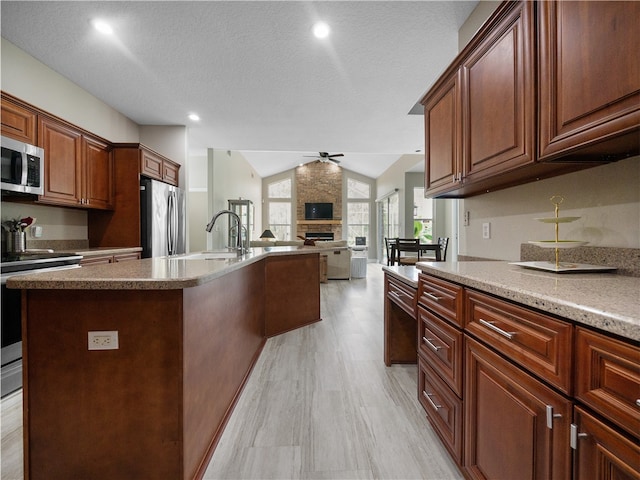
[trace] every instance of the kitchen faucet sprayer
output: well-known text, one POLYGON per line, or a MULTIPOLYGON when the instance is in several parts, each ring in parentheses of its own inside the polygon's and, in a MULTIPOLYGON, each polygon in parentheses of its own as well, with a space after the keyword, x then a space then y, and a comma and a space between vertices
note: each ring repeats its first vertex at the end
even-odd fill
MULTIPOLYGON (((207 232, 211 232, 215 223, 220 216, 224 214, 228 214, 236 220, 238 233, 237 238, 237 243, 236 248, 240 254, 245 254, 245 249, 242 240, 242 236, 240 233, 243 227, 241 221, 240 217, 234 212, 230 210, 220 210, 214 214, 210 222, 207 224, 206 229, 207 232)), ((231 229, 231 225, 229 228, 231 229)))

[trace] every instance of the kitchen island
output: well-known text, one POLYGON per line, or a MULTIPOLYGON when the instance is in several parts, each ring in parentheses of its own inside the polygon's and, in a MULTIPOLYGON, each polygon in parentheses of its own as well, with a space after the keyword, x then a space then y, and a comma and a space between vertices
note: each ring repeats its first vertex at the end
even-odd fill
POLYGON ((23 288, 24 425, 25 479, 113 478, 184 479, 201 478, 233 408, 267 338, 320 320, 319 253, 315 249, 279 247, 270 249, 257 248, 242 257, 206 259, 185 255, 92 266, 63 272, 35 274, 8 281, 9 288, 23 288))

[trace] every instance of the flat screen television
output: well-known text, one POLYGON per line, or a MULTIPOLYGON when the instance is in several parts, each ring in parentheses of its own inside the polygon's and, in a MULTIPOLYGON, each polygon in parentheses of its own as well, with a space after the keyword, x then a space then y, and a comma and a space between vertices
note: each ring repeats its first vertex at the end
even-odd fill
POLYGON ((305 220, 333 220, 333 203, 305 203, 305 220))

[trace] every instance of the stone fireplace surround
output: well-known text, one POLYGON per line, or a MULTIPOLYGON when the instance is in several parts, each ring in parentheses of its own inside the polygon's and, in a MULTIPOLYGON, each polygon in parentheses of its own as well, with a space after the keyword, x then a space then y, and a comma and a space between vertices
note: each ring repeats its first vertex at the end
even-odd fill
POLYGON ((342 240, 342 193, 343 173, 342 168, 331 162, 324 163, 317 160, 296 168, 295 172, 296 196, 297 200, 296 207, 296 236, 306 238, 309 233, 325 234, 332 233, 335 240, 342 240), (334 220, 305 220, 305 206, 306 202, 322 202, 333 203, 334 220))

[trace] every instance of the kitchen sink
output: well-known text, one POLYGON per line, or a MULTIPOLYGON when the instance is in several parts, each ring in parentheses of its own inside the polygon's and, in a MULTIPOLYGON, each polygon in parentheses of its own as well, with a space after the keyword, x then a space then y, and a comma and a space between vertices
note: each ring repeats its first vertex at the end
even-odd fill
POLYGON ((180 259, 187 260, 209 260, 230 259, 234 259, 240 257, 236 251, 222 250, 224 251, 206 251, 189 254, 180 257, 180 259))

